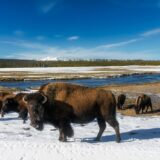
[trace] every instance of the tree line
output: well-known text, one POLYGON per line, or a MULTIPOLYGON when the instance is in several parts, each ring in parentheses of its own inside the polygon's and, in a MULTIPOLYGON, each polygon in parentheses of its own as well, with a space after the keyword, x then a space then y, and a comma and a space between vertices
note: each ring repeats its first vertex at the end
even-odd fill
POLYGON ((61 60, 55 61, 44 61, 30 60, 26 60, 8 59, 0 59, 0 68, 7 68, 7 67, 11 68, 16 67, 14 68, 23 67, 73 67, 90 66, 116 66, 133 65, 160 65, 160 61, 148 60, 112 60, 101 59, 87 60, 69 60, 65 61, 61 60))

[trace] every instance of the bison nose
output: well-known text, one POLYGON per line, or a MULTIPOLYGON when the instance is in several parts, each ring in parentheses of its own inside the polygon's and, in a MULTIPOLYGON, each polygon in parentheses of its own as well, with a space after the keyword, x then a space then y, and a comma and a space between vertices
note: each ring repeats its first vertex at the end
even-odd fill
POLYGON ((41 124, 37 124, 35 128, 40 131, 44 130, 43 129, 43 125, 41 124))

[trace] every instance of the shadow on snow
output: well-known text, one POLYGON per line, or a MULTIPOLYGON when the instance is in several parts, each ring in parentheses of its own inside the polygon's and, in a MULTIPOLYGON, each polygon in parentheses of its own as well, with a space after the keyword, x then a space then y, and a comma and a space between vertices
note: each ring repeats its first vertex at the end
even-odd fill
POLYGON ((0 122, 7 121, 17 120, 21 120, 21 119, 17 117, 11 117, 13 118, 8 117, 10 118, 6 117, 8 118, 2 117, 4 118, 0 118, 0 122))
MULTIPOLYGON (((121 133, 121 139, 122 139, 121 143, 126 142, 124 141, 129 142, 131 142, 137 140, 147 140, 156 138, 160 138, 160 128, 153 128, 149 129, 140 129, 134 130, 127 132, 125 132, 121 133)), ((101 141, 102 143, 105 142, 115 141, 115 135, 107 135, 109 136, 105 135, 107 136, 102 136, 100 143, 101 141)), ((90 137, 92 138, 86 138, 82 139, 82 142, 94 143, 98 143, 95 141, 94 140, 95 137, 90 137)))

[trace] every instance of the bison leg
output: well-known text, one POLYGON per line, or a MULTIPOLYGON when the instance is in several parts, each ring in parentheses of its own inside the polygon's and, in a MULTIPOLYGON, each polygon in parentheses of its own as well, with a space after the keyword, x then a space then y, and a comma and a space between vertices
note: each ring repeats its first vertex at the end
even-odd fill
POLYGON ((146 114, 148 111, 149 105, 146 106, 146 112, 145 110, 146 114))
POLYGON ((59 141, 64 142, 68 141, 67 140, 67 138, 63 131, 63 129, 60 129, 59 132, 60 132, 59 137, 59 141))
POLYGON ((70 137, 72 137, 74 133, 69 120, 65 119, 63 119, 60 123, 60 131, 59 140, 64 142, 67 141, 67 136, 70 137))
POLYGON ((142 107, 142 114, 143 114, 146 107, 145 105, 143 106, 142 107))
POLYGON ((118 104, 117 102, 117 107, 120 111, 121 107, 119 103, 118 104))
POLYGON ((150 105, 149 105, 152 113, 153 111, 152 104, 150 102, 150 105))
POLYGON ((139 114, 141 112, 142 115, 143 113, 143 107, 139 109, 139 114))
POLYGON ((19 117, 22 118, 24 124, 26 122, 28 114, 28 110, 26 109, 22 110, 19 112, 19 117))
POLYGON ((95 141, 100 141, 100 139, 106 127, 106 123, 104 119, 102 118, 97 118, 97 120, 99 127, 99 131, 97 137, 96 136, 95 141))
POLYGON ((119 124, 117 120, 115 119, 108 119, 106 120, 111 127, 113 127, 114 131, 115 129, 116 135, 116 141, 118 144, 121 140, 119 129, 119 124))

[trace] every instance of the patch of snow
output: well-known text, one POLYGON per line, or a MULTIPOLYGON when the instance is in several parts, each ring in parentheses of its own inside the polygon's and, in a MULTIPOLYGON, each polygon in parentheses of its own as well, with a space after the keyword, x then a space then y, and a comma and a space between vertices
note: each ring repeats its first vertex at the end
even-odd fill
POLYGON ((30 72, 45 73, 74 73, 79 72, 79 73, 92 70, 94 68, 90 67, 43 67, 45 68, 41 67, 32 67, 30 68, 0 68, 0 72, 14 72, 12 71, 21 72, 30 72))
POLYGON ((123 72, 118 70, 122 69, 131 71, 148 72, 160 72, 160 66, 99 66, 97 67, 42 67, 20 68, 0 68, 0 72, 31 72, 36 73, 34 72, 41 73, 90 73, 107 72, 116 72, 114 71, 104 71, 100 69, 117 69, 116 73, 117 72, 123 72))
POLYGON ((129 66, 110 66, 110 68, 119 69, 124 69, 132 71, 149 72, 160 72, 160 66, 147 66, 149 65, 145 66, 131 65, 129 66))
POLYGON ((56 57, 46 57, 39 60, 43 61, 58 61, 58 58, 56 57))
POLYGON ((119 144, 115 142, 115 133, 113 129, 109 125, 103 134, 101 142, 94 143, 93 138, 96 137, 98 130, 98 126, 96 121, 94 121, 82 127, 82 126, 77 124, 73 124, 75 134, 73 138, 68 139, 69 142, 63 143, 58 141, 58 137, 59 133, 54 127, 50 125, 46 125, 43 131, 38 131, 33 128, 29 125, 30 121, 28 120, 26 124, 22 124, 22 120, 18 119, 16 113, 11 113, 0 119, 0 159, 4 160, 8 160, 12 159, 17 160, 42 160, 46 159, 67 160, 88 160, 90 159, 95 160, 99 159, 104 160, 108 159, 111 160, 149 160, 153 159, 155 160, 159 160, 160 154, 160 126, 159 128, 160 117, 156 116, 148 117, 150 116, 143 116, 135 117, 123 116, 119 114, 117 118, 120 124, 122 140, 119 144))

